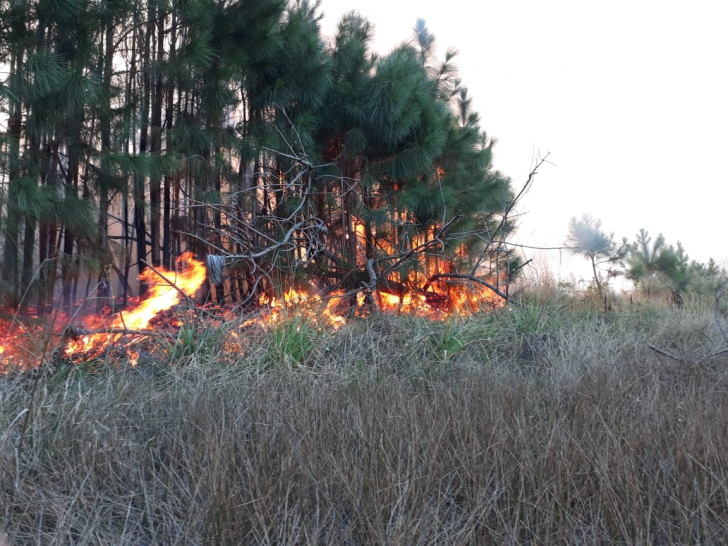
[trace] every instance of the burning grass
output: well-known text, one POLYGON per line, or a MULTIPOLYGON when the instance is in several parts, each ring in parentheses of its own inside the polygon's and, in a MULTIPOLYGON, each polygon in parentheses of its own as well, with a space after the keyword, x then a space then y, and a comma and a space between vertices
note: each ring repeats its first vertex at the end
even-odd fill
POLYGON ((282 317, 275 326, 183 325, 178 338, 164 350, 144 352, 135 367, 108 359, 92 368, 81 365, 43 373, 37 390, 22 453, 15 453, 35 371, 5 374, 0 381, 0 500, 2 523, 13 543, 136 544, 315 544, 644 543, 723 543, 728 537, 728 397, 728 359, 720 357, 696 367, 667 360, 644 347, 649 340, 677 353, 712 350, 720 338, 708 307, 695 306, 680 310, 629 307, 608 316, 569 301, 514 306, 494 313, 434 322, 420 317, 381 315, 352 320, 336 330, 319 326, 308 317, 282 317))
POLYGON ((146 354, 154 353, 161 358, 169 358, 193 348, 195 339, 210 338, 211 330, 217 331, 216 338, 226 337, 227 341, 223 346, 226 351, 238 353, 246 348, 245 340, 251 329, 266 329, 277 333, 288 328, 291 320, 297 322, 295 338, 301 328, 319 331, 324 329, 335 330, 346 324, 348 320, 379 312, 438 320, 500 307, 504 303, 487 289, 462 282, 438 282, 436 290, 406 292, 398 296, 384 291, 373 291, 368 302, 364 292, 349 294, 339 291, 324 295, 313 289, 305 290, 289 288, 279 295, 262 294, 254 309, 247 308, 243 314, 235 309, 196 305, 191 298, 206 279, 205 266, 188 254, 180 256, 178 272, 152 268, 146 270, 141 279, 149 286, 149 293, 144 300, 115 314, 89 314, 76 319, 58 311, 51 316, 39 317, 27 313, 22 316, 0 317, 0 373, 18 369, 31 369, 46 361, 59 365, 115 360, 125 357, 134 365, 146 354))

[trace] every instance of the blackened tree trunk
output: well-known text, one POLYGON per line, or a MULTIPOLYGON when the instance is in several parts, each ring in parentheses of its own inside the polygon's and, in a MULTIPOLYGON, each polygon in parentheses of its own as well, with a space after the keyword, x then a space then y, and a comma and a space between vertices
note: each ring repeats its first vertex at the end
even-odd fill
MULTIPOLYGON (((156 59, 155 63, 157 67, 154 79, 154 94, 151 106, 151 135, 150 150, 153 155, 157 156, 161 153, 162 137, 162 114, 164 94, 162 73, 160 69, 164 54, 164 16, 160 7, 156 10, 150 6, 150 14, 156 13, 155 17, 157 21, 156 59)), ((161 177, 155 170, 150 179, 150 233, 151 261, 154 266, 160 266, 160 237, 161 193, 161 177)))
MULTIPOLYGON (((144 45, 141 71, 142 77, 142 95, 140 103, 141 110, 140 115, 141 122, 139 142, 139 154, 144 155, 148 149, 149 125, 149 109, 151 90, 150 61, 151 38, 153 30, 154 9, 150 4, 148 11, 148 19, 143 39, 144 45)), ((136 232, 137 258, 139 275, 146 269, 145 265, 147 258, 147 248, 145 212, 146 203, 145 198, 145 178, 142 174, 136 173, 134 183, 134 220, 136 232)), ((146 283, 141 282, 140 287, 140 295, 145 295, 147 291, 146 283)))
MULTIPOLYGON (((9 177, 7 215, 5 222, 5 237, 3 249, 3 259, 2 276, 8 286, 4 303, 11 308, 17 308, 20 295, 19 284, 19 247, 20 227, 22 219, 18 204, 21 172, 20 167, 20 156, 22 133, 22 102, 19 96, 11 95, 9 100, 10 112, 8 124, 8 170, 9 177)), ((10 65, 10 83, 19 82, 23 77, 25 49, 22 38, 25 32, 25 23, 27 4, 18 6, 11 11, 12 17, 11 31, 13 42, 10 65)))
POLYGON ((104 89, 108 90, 104 104, 102 104, 99 117, 101 137, 101 164, 99 176, 99 190, 100 194, 99 205, 98 236, 98 246, 100 271, 99 275, 97 309, 110 305, 109 299, 111 295, 111 283, 110 274, 113 262, 110 250, 108 237, 109 221, 108 209, 110 204, 111 168, 108 157, 111 151, 111 107, 109 94, 111 87, 114 48, 113 43, 113 25, 109 21, 105 32, 103 66, 103 83, 104 89))

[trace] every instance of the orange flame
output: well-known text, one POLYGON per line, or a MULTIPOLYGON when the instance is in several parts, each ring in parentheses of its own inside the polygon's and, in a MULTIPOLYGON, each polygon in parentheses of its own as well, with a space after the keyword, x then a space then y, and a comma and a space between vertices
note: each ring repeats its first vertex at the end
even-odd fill
MULTIPOLYGON (((180 273, 167 271, 162 268, 157 268, 158 273, 151 269, 146 269, 139 278, 150 285, 148 297, 136 307, 130 311, 123 311, 115 315, 107 329, 140 330, 147 328, 151 320, 160 313, 171 308, 179 303, 183 294, 189 297, 193 295, 206 279, 206 269, 202 262, 194 259, 190 252, 185 252, 179 259, 185 269, 180 273)), ((65 350, 65 354, 69 356, 80 352, 100 352, 123 335, 119 333, 113 334, 98 333, 84 336, 77 340, 70 342, 65 350)), ((85 321, 87 327, 98 328, 99 320, 95 317, 91 317, 85 321)))
MULTIPOLYGON (((354 297, 339 291, 328 294, 320 293, 314 288, 290 288, 278 296, 262 295, 257 302, 262 309, 261 314, 238 323, 237 328, 273 325, 294 316, 303 318, 319 327, 337 329, 345 325, 349 314, 368 314, 373 308, 385 312, 418 316, 435 320, 442 319, 454 313, 463 315, 502 305, 503 301, 487 288, 454 278, 443 277, 429 285, 428 279, 454 271, 454 265, 446 260, 430 260, 425 257, 416 269, 406 273, 399 271, 390 273, 386 279, 390 284, 386 288, 382 278, 382 288, 371 293, 372 309, 366 305, 367 295, 361 291, 354 297)), ((133 366, 138 356, 131 347, 145 338, 133 333, 150 328, 151 321, 161 313, 180 303, 185 296, 191 297, 206 279, 206 269, 202 262, 193 259, 189 252, 179 258, 181 272, 148 269, 140 278, 150 286, 148 298, 132 309, 106 318, 96 315, 83 319, 84 328, 101 333, 80 335, 67 342, 64 353, 68 357, 82 355, 86 358, 97 358, 111 345, 123 339, 127 358, 133 366)), ((30 346, 35 331, 43 325, 24 325, 22 331, 12 337, 0 318, 0 372, 13 366, 23 366, 26 345, 30 346), (20 342, 18 336, 23 336, 24 342, 20 342)), ((353 233, 360 244, 358 261, 365 263, 363 226, 356 221, 353 233)), ((243 351, 245 336, 230 332, 229 343, 236 343, 243 351)), ((432 237, 432 233, 414 237, 410 244, 417 246, 432 237)), ((218 320, 237 322, 234 317, 229 316, 218 320)), ((494 285, 498 285, 498 279, 489 279, 494 285)), ((67 317, 57 323, 67 323, 67 317)))
POLYGON ((266 295, 259 297, 259 304, 267 310, 267 321, 275 323, 294 313, 305 317, 334 329, 338 329, 346 323, 346 319, 336 313, 336 308, 341 302, 343 292, 337 291, 325 297, 318 294, 297 290, 290 288, 279 298, 275 297, 270 298, 266 295))
MULTIPOLYGON (((468 314, 479 311, 482 307, 493 308, 502 306, 505 302, 488 288, 463 281, 445 278, 431 284, 427 282, 439 274, 456 273, 458 269, 456 261, 468 259, 468 252, 464 245, 460 245, 455 251, 455 259, 433 256, 424 253, 418 256, 412 270, 407 274, 392 272, 385 279, 404 289, 402 294, 395 294, 382 291, 376 292, 373 297, 382 311, 414 315, 436 319, 441 319, 454 312, 468 314), (420 289, 425 286, 429 286, 426 293, 420 289)), ((433 224, 422 232, 412 234, 404 240, 393 241, 393 237, 379 237, 373 242, 377 249, 387 255, 394 256, 406 250, 421 248, 436 241, 438 229, 433 224), (402 243, 407 248, 398 248, 402 243)), ((355 252, 356 263, 360 267, 365 267, 368 257, 365 251, 368 245, 365 226, 362 220, 352 215, 353 233, 356 239, 355 252)), ((394 214, 399 222, 407 222, 411 220, 406 212, 399 212, 394 214)), ((489 280, 495 286, 503 286, 505 278, 498 279, 491 274, 489 280)), ((440 175, 445 174, 438 168, 440 175)), ((375 235, 376 228, 371 228, 375 235)))

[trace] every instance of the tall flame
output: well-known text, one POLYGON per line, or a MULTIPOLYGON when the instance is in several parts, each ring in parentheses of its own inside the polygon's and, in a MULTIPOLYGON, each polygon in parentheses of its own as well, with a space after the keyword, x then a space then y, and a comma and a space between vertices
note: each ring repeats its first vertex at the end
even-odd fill
MULTIPOLYGON (((160 313, 171 308, 179 303, 183 294, 189 297, 193 295, 206 279, 206 269, 202 262, 194 259, 190 253, 186 252, 178 259, 184 268, 182 272, 167 271, 159 267, 156 271, 147 268, 139 278, 150 285, 148 297, 131 311, 123 311, 117 314, 106 327, 110 330, 142 330, 148 327, 151 320, 160 313)), ((113 334, 100 333, 87 335, 69 343, 65 350, 65 355, 71 355, 81 352, 100 351, 124 335, 119 333, 113 334)), ((87 321, 86 325, 90 327, 98 327, 98 320, 92 318, 87 321)))

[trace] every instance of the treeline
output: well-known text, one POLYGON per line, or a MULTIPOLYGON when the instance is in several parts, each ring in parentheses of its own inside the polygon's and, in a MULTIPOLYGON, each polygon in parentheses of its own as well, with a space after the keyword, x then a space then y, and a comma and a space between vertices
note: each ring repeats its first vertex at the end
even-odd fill
POLYGON ((688 293, 714 296, 718 287, 725 279, 726 271, 711 258, 706 262, 692 261, 679 240, 676 246, 667 243, 664 235, 660 234, 653 240, 646 229, 642 229, 635 235, 635 241, 629 246, 625 261, 627 278, 633 282, 637 288, 648 296, 665 288, 688 293))
POLYGON ((629 242, 626 237, 619 241, 615 240, 614 233, 606 233, 601 226, 601 221, 585 213, 580 219, 573 217, 569 224, 566 240, 566 244, 572 252, 581 255, 590 262, 593 275, 593 287, 601 297, 611 277, 622 274, 633 283, 636 289, 648 296, 661 293, 666 290, 671 291, 674 299, 683 302, 680 293, 714 296, 716 292, 728 273, 711 258, 705 263, 690 259, 683 245, 678 241, 676 246, 667 243, 665 238, 661 233, 653 240, 648 231, 643 228, 637 233, 633 242, 629 242))
POLYGON ((371 304, 374 290, 401 295, 408 291, 428 292, 446 301, 450 284, 467 279, 501 294, 519 263, 503 243, 513 224, 507 216, 514 198, 509 179, 492 169, 493 139, 486 136, 457 73, 452 49, 437 59, 434 38, 420 20, 411 38, 385 56, 371 51, 372 27, 359 13, 345 14, 331 40, 320 34, 321 6, 307 1, 125 0, 22 0, 2 3, 0 18, 0 61, 5 69, 0 94, 4 130, 0 138, 0 221, 2 252, 0 287, 6 306, 33 305, 42 313, 56 300, 69 309, 79 299, 95 295, 100 305, 136 294, 134 280, 147 266, 173 268, 177 256, 187 248, 214 266, 212 293, 220 300, 251 302, 274 286, 315 285, 320 290, 365 291, 371 304))

